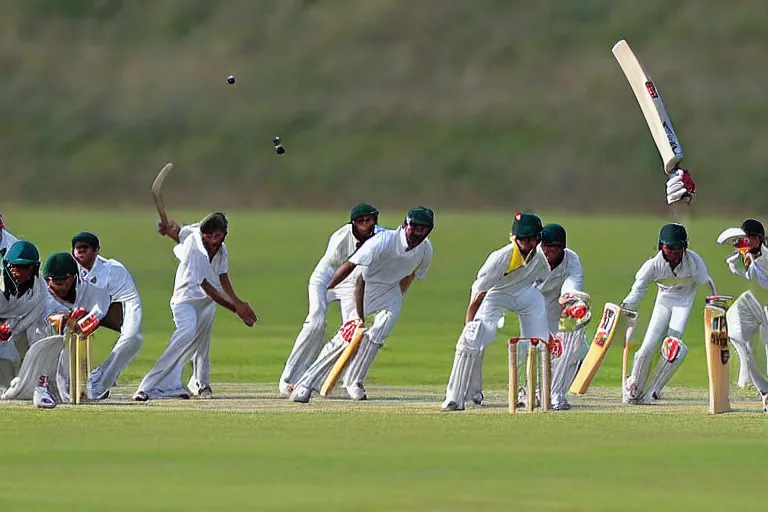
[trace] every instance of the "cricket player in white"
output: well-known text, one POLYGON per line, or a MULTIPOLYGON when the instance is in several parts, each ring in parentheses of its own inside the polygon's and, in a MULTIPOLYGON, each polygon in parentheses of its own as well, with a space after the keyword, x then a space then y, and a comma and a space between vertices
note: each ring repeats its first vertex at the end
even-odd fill
POLYGON ((174 290, 170 303, 176 328, 165 351, 139 385, 132 399, 143 402, 150 399, 175 397, 189 399, 189 392, 202 398, 212 398, 210 382, 210 347, 215 309, 218 304, 236 314, 247 326, 252 327, 258 319, 250 305, 237 296, 230 281, 228 270, 228 253, 224 241, 228 232, 228 220, 222 212, 214 212, 197 224, 188 225, 182 228, 175 222, 157 226, 160 234, 166 235, 179 243, 173 250, 180 262, 176 272, 174 290), (182 370, 191 359, 193 373, 186 389, 182 383, 182 370))
MULTIPOLYGON (((356 400, 366 400, 367 396, 363 383, 378 351, 391 332, 399 316, 404 296, 414 279, 423 279, 427 274, 433 253, 431 243, 427 238, 434 227, 434 211, 423 206, 409 210, 402 225, 395 231, 386 230, 377 234, 363 245, 344 263, 336 270, 327 288, 333 289, 348 278, 359 265, 363 271, 356 281, 356 307, 360 321, 364 323, 366 318, 373 315, 372 326, 365 331, 358 349, 346 368, 343 385, 350 397, 356 400)), ((349 342, 337 335, 323 347, 317 359, 298 381, 291 395, 291 401, 308 403, 312 391, 318 389, 324 377, 349 342)))
POLYGON ((0 390, 8 388, 19 371, 22 359, 33 344, 48 333, 44 318, 44 309, 45 299, 48 294, 45 283, 39 276, 40 264, 39 252, 35 245, 27 241, 17 241, 4 252, 0 272, 0 390))
POLYGON ((111 298, 111 307, 121 308, 121 322, 120 335, 111 352, 104 362, 93 370, 88 380, 88 396, 92 399, 99 399, 108 396, 110 388, 116 385, 117 378, 138 353, 142 345, 143 337, 141 332, 142 306, 137 289, 132 277, 124 265, 117 260, 105 258, 99 254, 100 242, 95 234, 87 232, 80 232, 72 238, 72 253, 78 263, 80 279, 94 286, 106 289, 111 298))
POLYGON ((0 256, 6 253, 7 249, 12 245, 18 240, 15 236, 8 232, 5 228, 4 219, 1 213, 0 216, 0 256))
MULTIPOLYGON (((736 299, 726 313, 726 322, 729 336, 741 360, 746 361, 748 373, 751 381, 760 393, 764 411, 768 414, 768 377, 759 370, 752 346, 754 339, 763 331, 768 330, 768 307, 761 306, 753 292, 749 289, 736 299)), ((735 252, 726 261, 732 273, 757 283, 761 288, 768 289, 768 259, 765 255, 765 229, 762 223, 755 219, 746 219, 741 227, 744 236, 734 242, 735 252)), ((768 351, 768 340, 764 335, 761 340, 768 351)))
POLYGON ((339 301, 343 325, 357 317, 354 292, 356 280, 361 271, 356 271, 332 290, 327 288, 335 271, 364 243, 377 232, 378 210, 372 205, 362 203, 354 206, 350 213, 350 221, 331 235, 325 254, 317 264, 309 279, 308 293, 309 299, 309 311, 288 358, 279 382, 279 390, 282 395, 289 395, 294 385, 318 355, 323 343, 326 326, 326 314, 329 303, 339 301))
MULTIPOLYGON (((466 313, 465 325, 457 343, 454 361, 442 407, 445 412, 463 410, 470 391, 470 381, 481 372, 482 356, 485 349, 495 338, 500 318, 508 311, 514 311, 518 314, 522 336, 538 338, 547 341, 549 336, 545 303, 543 295, 533 284, 537 279, 547 279, 549 269, 546 259, 539 245, 541 239, 542 223, 536 215, 518 212, 515 216, 508 245, 491 253, 479 271, 471 289, 470 301, 466 313)), ((547 343, 540 343, 539 350, 548 350, 547 343)))
POLYGON ((716 294, 715 286, 701 257, 688 248, 687 232, 682 224, 665 224, 660 231, 658 244, 659 252, 643 264, 636 274, 633 286, 621 305, 622 309, 636 311, 651 283, 656 282, 658 291, 652 315, 641 346, 635 354, 631 375, 627 378, 623 395, 624 403, 646 403, 660 398, 661 391, 682 363, 688 352, 688 348, 681 339, 693 304, 698 286, 709 284, 713 294, 716 294), (661 355, 654 376, 647 382, 654 356, 659 344, 661 355))
POLYGON ((550 274, 541 282, 535 284, 545 298, 548 326, 551 333, 550 346, 552 353, 552 374, 551 401, 553 410, 570 410, 566 395, 578 369, 579 363, 586 353, 588 345, 585 328, 591 318, 589 308, 590 296, 583 291, 583 271, 579 256, 572 250, 566 247, 566 231, 560 224, 548 224, 543 227, 540 245, 550 267, 550 274))

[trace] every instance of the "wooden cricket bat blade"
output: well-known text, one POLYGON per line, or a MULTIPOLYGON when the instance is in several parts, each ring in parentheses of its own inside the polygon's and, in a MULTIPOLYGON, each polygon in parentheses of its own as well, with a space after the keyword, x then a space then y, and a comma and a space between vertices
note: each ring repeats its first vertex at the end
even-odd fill
POLYGON ((164 224, 168 222, 166 211, 162 195, 162 186, 166 177, 175 166, 169 162, 163 167, 157 175, 152 185, 151 190, 156 207, 161 219, 164 224))
POLYGON ((349 343, 345 348, 336 361, 321 386, 320 393, 320 397, 325 397, 331 393, 338 379, 341 375, 345 367, 355 354, 361 343, 364 334, 366 330, 364 327, 358 327, 355 331, 349 343))

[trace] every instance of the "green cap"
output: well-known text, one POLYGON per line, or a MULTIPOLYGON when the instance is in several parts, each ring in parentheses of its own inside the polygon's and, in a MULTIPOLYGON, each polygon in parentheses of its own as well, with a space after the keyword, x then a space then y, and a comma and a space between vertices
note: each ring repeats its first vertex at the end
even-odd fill
POLYGON ((676 223, 672 223, 663 225, 659 234, 659 243, 664 244, 672 248, 686 247, 688 242, 686 229, 683 225, 676 223))
POLYGON ((408 211, 405 220, 405 224, 420 225, 427 226, 434 229, 434 211, 426 207, 420 206, 408 211))
POLYGON ((71 243, 74 250, 76 243, 85 243, 92 247, 95 250, 100 248, 100 242, 98 237, 94 234, 90 232, 80 232, 73 237, 71 243))
POLYGON ((524 238, 540 236, 543 228, 541 220, 537 215, 530 213, 523 213, 517 212, 512 225, 512 234, 517 238, 524 238))
POLYGON ((20 240, 11 245, 8 249, 4 257, 5 262, 11 265, 31 265, 40 264, 40 256, 37 247, 31 242, 20 240))
POLYGON ((541 243, 544 245, 550 245, 561 244, 564 248, 566 245, 566 232, 563 226, 555 223, 551 223, 544 226, 541 233, 541 243))
POLYGON ((78 273, 78 268, 77 263, 71 254, 67 252, 58 252, 49 256, 46 261, 43 268, 43 275, 46 279, 50 277, 57 278, 61 278, 71 276, 76 276, 78 273))
POLYGON ((352 208, 350 212, 350 222, 357 218, 365 216, 370 215, 378 216, 379 212, 377 208, 372 205, 365 203, 359 203, 352 208))

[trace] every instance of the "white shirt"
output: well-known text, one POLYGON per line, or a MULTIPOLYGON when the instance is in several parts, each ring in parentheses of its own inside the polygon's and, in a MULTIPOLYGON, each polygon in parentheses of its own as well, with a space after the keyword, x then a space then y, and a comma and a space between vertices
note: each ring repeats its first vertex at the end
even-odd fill
POLYGON ((34 278, 33 286, 19 297, 11 295, 6 299, 5 293, 0 293, 0 319, 8 321, 12 331, 16 330, 19 331, 24 329, 40 318, 29 318, 39 315, 48 294, 47 283, 39 276, 34 278))
MULTIPOLYGON (((752 257, 752 262, 744 274, 736 273, 740 276, 757 283, 761 288, 768 288, 768 259, 762 251, 758 258, 752 257)), ((761 249, 764 251, 768 250, 764 245, 761 249)))
POLYGON ((549 273, 549 267, 540 246, 529 252, 528 256, 524 260, 515 242, 509 244, 489 254, 485 262, 480 269, 472 286, 472 298, 480 293, 498 290, 503 290, 510 293, 514 293, 530 286, 537 280, 545 280, 549 273))
POLYGON ((400 227, 393 231, 386 230, 379 233, 367 241, 349 258, 349 262, 363 267, 362 275, 366 285, 366 295, 371 291, 375 293, 383 293, 398 285, 402 279, 415 272, 415 277, 421 280, 426 276, 433 255, 433 251, 430 241, 426 239, 413 249, 407 251, 407 242, 404 228, 400 227))
POLYGON ((546 278, 539 280, 535 283, 536 287, 542 292, 548 304, 555 302, 559 304, 559 299, 562 294, 576 291, 583 292, 583 269, 578 255, 571 249, 565 247, 563 259, 560 264, 551 271, 546 278))
POLYGON ((100 321, 106 315, 112 301, 109 293, 107 289, 94 286, 87 282, 84 282, 78 278, 75 282, 75 302, 71 303, 58 297, 49 290, 46 297, 45 312, 46 317, 55 313, 69 313, 78 308, 85 308, 89 314, 97 305, 99 311, 96 316, 100 321))
POLYGON ((1 232, 2 236, 0 239, 0 252, 5 253, 9 247, 19 240, 13 235, 3 228, 0 232, 1 232))
POLYGON ((697 286, 707 284, 711 279, 704 261, 698 254, 691 250, 686 250, 680 263, 673 271, 669 263, 665 260, 661 251, 644 263, 638 271, 635 277, 635 281, 629 293, 623 301, 626 307, 631 310, 636 310, 646 293, 651 282, 655 282, 658 287, 659 293, 668 296, 676 296, 682 299, 689 299, 695 295, 697 286))
POLYGON ((94 286, 107 289, 110 295, 112 302, 126 303, 135 301, 140 303, 139 295, 134 282, 130 274, 124 265, 118 261, 113 259, 107 259, 98 254, 91 269, 89 270, 79 265, 80 275, 82 280, 89 283, 94 286))
MULTIPOLYGON (((327 287, 333 275, 339 266, 348 260, 351 255, 357 250, 357 240, 354 236, 351 222, 343 226, 331 235, 325 254, 323 256, 317 264, 310 277, 310 284, 327 287)), ((337 288, 346 284, 354 284, 361 271, 355 269, 337 288)), ((385 229, 375 225, 374 231, 374 235, 385 229)), ((365 243, 370 242, 369 238, 365 243)))
POLYGON ((207 281, 217 289, 221 289, 220 278, 219 276, 228 272, 228 254, 226 246, 223 242, 216 255, 211 260, 203 243, 201 233, 199 229, 199 224, 192 224, 181 229, 179 235, 180 243, 174 247, 174 253, 180 261, 175 278, 173 294, 171 300, 171 305, 202 300, 211 300, 201 287, 202 281, 207 281))

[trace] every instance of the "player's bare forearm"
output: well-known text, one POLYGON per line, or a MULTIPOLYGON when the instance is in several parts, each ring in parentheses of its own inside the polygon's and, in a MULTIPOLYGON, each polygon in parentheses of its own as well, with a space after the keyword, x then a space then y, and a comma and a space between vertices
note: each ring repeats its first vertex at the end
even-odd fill
POLYGON ((333 289, 340 283, 346 279, 356 267, 356 265, 348 261, 338 267, 334 273, 328 286, 328 289, 333 289))
POLYGON ((206 279, 201 283, 201 287, 208 297, 221 306, 229 310, 234 313, 236 313, 236 308, 235 304, 225 297, 210 283, 206 279))
POLYGON ((234 303, 238 303, 245 302, 239 298, 234 289, 230 279, 228 273, 224 273, 219 275, 220 280, 222 287, 227 295, 231 298, 234 303))
POLYGON ((358 278, 355 284, 355 299, 356 309, 360 320, 365 320, 364 308, 365 282, 361 274, 358 278))
POLYGON ((177 243, 180 243, 180 236, 181 225, 177 222, 172 220, 168 220, 168 222, 164 224, 165 223, 160 222, 157 227, 158 233, 171 239, 177 243))
POLYGON ((474 320, 476 314, 483 300, 486 295, 486 292, 481 292, 471 298, 470 302, 467 309, 465 322, 468 323, 474 320))
POLYGON ((413 282, 415 278, 415 273, 413 273, 408 276, 407 276, 400 281, 400 286, 401 292, 404 296, 406 294, 413 282))

